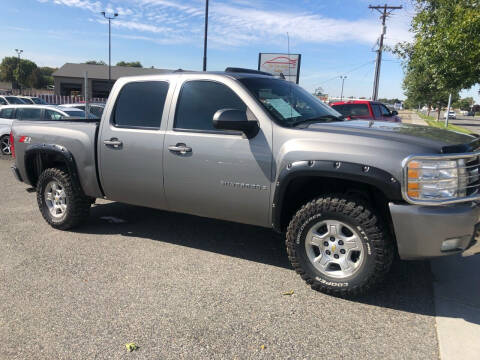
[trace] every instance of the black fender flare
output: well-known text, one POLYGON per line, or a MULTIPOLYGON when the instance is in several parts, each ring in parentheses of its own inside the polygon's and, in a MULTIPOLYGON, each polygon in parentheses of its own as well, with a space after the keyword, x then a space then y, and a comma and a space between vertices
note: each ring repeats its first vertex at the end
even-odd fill
POLYGON ((34 187, 36 186, 34 179, 35 167, 42 165, 37 163, 38 159, 37 155, 51 155, 59 157, 65 164, 72 180, 73 186, 82 191, 83 191, 80 182, 76 165, 75 160, 71 152, 63 146, 55 144, 34 144, 28 146, 25 151, 24 162, 27 178, 30 184, 34 187))
POLYGON ((390 201, 402 201, 401 188, 400 182, 393 176, 389 173, 381 169, 367 165, 362 164, 338 161, 318 160, 306 160, 302 161, 298 161, 287 164, 279 173, 277 180, 274 185, 274 194, 272 206, 272 226, 276 231, 281 232, 282 224, 281 225, 282 208, 288 186, 292 180, 301 177, 324 177, 326 178, 347 180, 370 185, 380 190, 386 197, 390 201))

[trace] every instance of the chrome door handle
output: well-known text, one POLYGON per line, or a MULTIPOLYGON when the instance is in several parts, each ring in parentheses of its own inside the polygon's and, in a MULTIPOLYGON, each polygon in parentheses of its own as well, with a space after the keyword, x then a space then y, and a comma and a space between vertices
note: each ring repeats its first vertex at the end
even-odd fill
POLYGON ((187 153, 188 153, 192 152, 192 148, 185 145, 186 144, 178 143, 180 144, 173 145, 168 147, 168 150, 179 153, 183 155, 184 155, 187 153))
POLYGON ((103 143, 107 146, 111 146, 115 148, 119 148, 123 144, 122 141, 119 140, 115 138, 112 138, 108 140, 104 140, 103 143))

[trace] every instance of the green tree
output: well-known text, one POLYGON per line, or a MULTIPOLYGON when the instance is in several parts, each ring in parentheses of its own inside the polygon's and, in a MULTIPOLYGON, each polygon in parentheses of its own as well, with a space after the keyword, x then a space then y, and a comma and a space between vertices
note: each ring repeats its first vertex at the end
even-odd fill
POLYGON ((468 97, 466 98, 460 99, 452 104, 453 109, 454 108, 458 108, 462 110, 470 110, 473 104, 474 104, 474 100, 472 97, 468 97))
POLYGON ((450 89, 462 89, 469 88, 480 81, 480 33, 480 6, 478 0, 415 0, 417 7, 417 13, 412 22, 412 30, 415 35, 413 46, 413 51, 416 57, 420 58, 427 65, 433 79, 441 88, 450 89))
POLYGON ((32 74, 36 69, 38 69, 36 64, 33 62, 29 60, 25 59, 21 59, 20 62, 19 66, 14 70, 14 75, 16 80, 20 85, 29 87, 30 84, 27 81, 32 74))
POLYGON ((39 67, 39 69, 42 75, 45 88, 48 85, 53 85, 54 81, 52 74, 57 70, 57 68, 47 67, 39 67))
POLYGON ((106 63, 104 61, 100 60, 101 61, 93 60, 88 60, 90 61, 86 61, 85 64, 98 65, 106 65, 106 63))
POLYGON ((477 40, 480 36, 480 14, 478 0, 414 0, 417 7, 417 13, 412 22, 411 30, 414 34, 414 43, 400 43, 395 47, 394 52, 404 60, 404 69, 406 74, 403 85, 408 99, 408 104, 416 103, 439 107, 438 115, 439 119, 441 105, 445 106, 450 92, 455 102, 458 97, 459 90, 469 88, 480 81, 480 44, 477 40))
POLYGON ((30 73, 26 79, 25 85, 28 87, 38 89, 42 88, 46 86, 45 80, 39 68, 37 67, 30 73))
POLYGON ((120 66, 133 67, 143 68, 142 64, 138 61, 132 62, 130 62, 121 61, 117 63, 116 66, 120 66))
POLYGON ((16 82, 16 78, 15 77, 14 72, 17 67, 18 63, 18 58, 13 56, 9 57, 4 57, 1 63, 0 64, 0 81, 13 82, 11 83, 16 82))

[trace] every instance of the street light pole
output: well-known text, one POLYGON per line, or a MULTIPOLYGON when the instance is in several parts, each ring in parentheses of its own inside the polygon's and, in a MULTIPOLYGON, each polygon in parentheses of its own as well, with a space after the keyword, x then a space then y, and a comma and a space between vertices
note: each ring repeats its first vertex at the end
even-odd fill
POLYGON ((206 0, 205 9, 205 19, 204 38, 204 46, 203 65, 203 71, 206 71, 207 69, 207 43, 208 23, 209 4, 209 0, 206 0))
POLYGON ((15 51, 17 54, 17 85, 20 89, 20 80, 19 82, 20 74, 20 57, 23 50, 19 49, 15 49, 15 51))
POLYGON ((111 82, 111 20, 115 19, 118 15, 118 13, 114 13, 112 17, 108 16, 107 16, 105 11, 101 12, 105 19, 108 19, 109 31, 109 63, 108 67, 109 71, 109 85, 111 82))
POLYGON ((344 76, 340 76, 341 81, 342 79, 341 95, 341 102, 343 99, 343 94, 344 86, 344 82, 347 77, 346 75, 342 75, 344 76))

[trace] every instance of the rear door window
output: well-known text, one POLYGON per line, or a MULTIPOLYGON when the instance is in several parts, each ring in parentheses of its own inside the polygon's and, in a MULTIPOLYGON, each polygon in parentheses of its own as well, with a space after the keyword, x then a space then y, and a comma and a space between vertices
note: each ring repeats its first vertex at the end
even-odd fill
POLYGON ((144 82, 131 82, 123 86, 117 99, 114 112, 113 122, 115 126, 119 127, 136 128, 159 129, 163 113, 166 98, 169 86, 168 82, 162 81, 146 81, 144 82))
POLYGON ((370 114, 369 109, 367 104, 340 104, 338 105, 334 105, 332 106, 335 110, 339 112, 345 117, 349 116, 353 118, 357 116, 363 116, 361 117, 370 116, 370 114))
POLYGON ((42 109, 32 108, 21 108, 17 109, 17 119, 24 120, 41 120, 42 118, 42 109))
POLYGON ((7 105, 8 104, 6 100, 2 97, 0 97, 0 105, 7 105))

